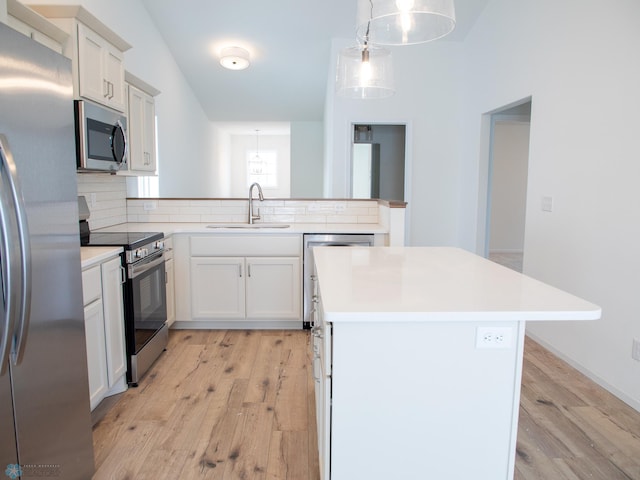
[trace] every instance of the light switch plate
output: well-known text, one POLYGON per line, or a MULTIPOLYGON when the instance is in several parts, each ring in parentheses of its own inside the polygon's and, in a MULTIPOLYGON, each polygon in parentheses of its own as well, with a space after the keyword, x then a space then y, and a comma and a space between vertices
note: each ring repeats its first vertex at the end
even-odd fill
POLYGON ((543 196, 542 199, 541 203, 541 207, 542 211, 548 212, 552 212, 553 210, 553 197, 549 196, 543 196))

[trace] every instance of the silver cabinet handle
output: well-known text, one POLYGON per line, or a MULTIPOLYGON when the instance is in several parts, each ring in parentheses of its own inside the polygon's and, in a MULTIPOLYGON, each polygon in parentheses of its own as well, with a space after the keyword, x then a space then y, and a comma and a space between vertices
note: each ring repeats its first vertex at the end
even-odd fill
POLYGON ((0 150, 5 153, 0 153, 2 165, 8 172, 7 178, 14 209, 17 238, 19 246, 19 281, 14 283, 20 286, 16 296, 19 300, 14 328, 18 328, 15 337, 15 346, 11 354, 11 360, 16 365, 21 362, 26 344, 26 335, 29 327, 30 315, 31 293, 31 258, 28 229, 23 198, 17 175, 17 169, 5 137, 0 134, 0 150))
POLYGON ((250 277, 251 277, 251 266, 249 263, 247 266, 247 276, 250 277))
POLYGON ((242 265, 240 264, 238 264, 239 276, 241 279, 242 277, 242 265))
POLYGON ((109 82, 105 79, 103 79, 103 96, 106 98, 108 98, 109 94, 109 82))
POLYGON ((120 282, 121 284, 122 285, 126 283, 126 270, 122 265, 118 268, 120 268, 121 278, 120 282))

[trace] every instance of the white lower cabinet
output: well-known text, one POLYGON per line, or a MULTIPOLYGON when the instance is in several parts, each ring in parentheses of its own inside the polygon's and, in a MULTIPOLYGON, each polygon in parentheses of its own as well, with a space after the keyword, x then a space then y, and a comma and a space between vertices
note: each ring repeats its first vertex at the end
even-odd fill
POLYGON ((126 362, 122 282, 122 275, 120 257, 116 257, 82 271, 84 305, 85 329, 90 397, 90 404, 92 411, 106 397, 126 390, 126 362))
POLYGON ((299 319, 301 298, 300 271, 300 257, 193 257, 191 263, 192 317, 198 319, 299 319))
POLYGON ((91 411, 95 408, 106 395, 108 389, 108 385, 106 357, 106 346, 104 326, 104 316, 102 302, 100 298, 84 308, 86 345, 90 401, 91 411))
POLYGON ((208 235, 175 236, 176 318, 179 327, 188 328, 293 328, 302 328, 302 280, 301 265, 302 243, 301 235, 277 235, 273 234, 255 235, 212 234, 208 235), (183 261, 187 268, 183 268, 183 261))

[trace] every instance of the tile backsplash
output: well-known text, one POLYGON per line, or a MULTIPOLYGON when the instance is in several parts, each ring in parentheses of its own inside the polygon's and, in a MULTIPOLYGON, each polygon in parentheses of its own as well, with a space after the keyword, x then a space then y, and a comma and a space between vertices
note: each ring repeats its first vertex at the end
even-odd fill
MULTIPOLYGON (((254 199, 254 209, 257 209, 261 217, 261 222, 272 223, 356 223, 377 224, 379 220, 379 208, 377 200, 329 200, 268 199, 262 202, 254 199)), ((246 222, 248 215, 248 201, 239 199, 127 199, 127 218, 129 222, 206 222, 229 223, 246 222)))
MULTIPOLYGON (((248 202, 244 199, 143 199, 127 198, 126 177, 106 174, 81 174, 77 175, 78 187, 78 195, 85 196, 90 212, 89 226, 92 230, 128 222, 191 222, 236 223, 246 222, 248 215, 248 202)), ((333 224, 339 223, 364 224, 384 223, 385 216, 380 214, 380 207, 377 200, 295 199, 268 199, 262 202, 255 199, 254 205, 261 217, 261 222, 274 223, 304 223, 333 224)))
POLYGON ((104 174, 89 174, 84 173, 77 174, 78 192, 78 196, 85 196, 90 212, 89 225, 90 229, 96 229, 126 222, 127 220, 127 204, 126 177, 104 174))

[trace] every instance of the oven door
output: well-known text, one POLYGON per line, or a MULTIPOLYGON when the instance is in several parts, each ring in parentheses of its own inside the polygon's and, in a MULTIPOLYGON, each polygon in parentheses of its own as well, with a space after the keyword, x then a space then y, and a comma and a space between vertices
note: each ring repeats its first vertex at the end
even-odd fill
MULTIPOLYGON (((129 354, 138 354, 144 346, 164 325, 167 319, 166 301, 165 262, 164 253, 160 252, 128 266, 128 279, 131 295, 130 299, 132 311, 134 336, 128 340, 129 354)), ((131 325, 127 329, 131 333, 131 325)))

